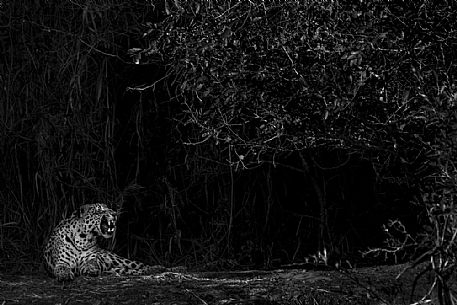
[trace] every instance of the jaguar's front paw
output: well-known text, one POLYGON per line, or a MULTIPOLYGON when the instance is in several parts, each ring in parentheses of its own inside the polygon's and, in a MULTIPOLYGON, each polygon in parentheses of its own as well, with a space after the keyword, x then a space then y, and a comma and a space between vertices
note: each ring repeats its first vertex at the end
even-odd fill
POLYGON ((73 280, 75 276, 74 274, 68 266, 62 265, 57 265, 54 270, 54 274, 57 280, 62 282, 63 281, 71 281, 73 280))

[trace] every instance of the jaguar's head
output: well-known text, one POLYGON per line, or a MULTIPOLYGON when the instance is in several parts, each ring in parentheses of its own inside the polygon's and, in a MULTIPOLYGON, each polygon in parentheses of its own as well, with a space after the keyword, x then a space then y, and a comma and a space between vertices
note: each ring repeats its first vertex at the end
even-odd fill
POLYGON ((97 236, 101 236, 105 238, 109 238, 114 235, 117 217, 117 213, 113 210, 107 207, 106 204, 95 203, 97 204, 87 204, 80 207, 78 211, 80 220, 84 223, 85 231, 90 232, 97 236))

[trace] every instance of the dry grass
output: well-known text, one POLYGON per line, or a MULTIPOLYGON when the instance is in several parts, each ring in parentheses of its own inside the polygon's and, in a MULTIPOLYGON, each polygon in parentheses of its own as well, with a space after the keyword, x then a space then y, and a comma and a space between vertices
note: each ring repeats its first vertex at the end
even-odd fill
POLYGON ((36 258, 44 238, 52 227, 66 214, 82 203, 99 200, 116 202, 121 193, 117 185, 116 166, 114 159, 115 99, 110 89, 109 76, 116 61, 122 61, 120 42, 135 33, 132 17, 141 18, 141 14, 132 11, 134 7, 129 2, 71 1, 55 5, 41 1, 13 1, 3 5, 1 19, 7 32, 2 37, 3 50, 0 71, 2 87, 1 94, 0 128, 2 180, 5 186, 2 190, 1 250, 14 252, 27 248, 36 258))

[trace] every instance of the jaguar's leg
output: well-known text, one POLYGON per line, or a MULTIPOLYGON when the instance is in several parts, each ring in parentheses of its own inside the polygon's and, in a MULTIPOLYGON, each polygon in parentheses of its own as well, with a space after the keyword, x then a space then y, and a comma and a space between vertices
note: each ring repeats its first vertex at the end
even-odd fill
POLYGON ((49 246, 49 247, 45 252, 45 261, 47 269, 58 281, 70 281, 75 278, 76 266, 75 255, 70 251, 64 248, 57 241, 53 246, 49 246))
POLYGON ((98 276, 102 274, 103 272, 103 267, 101 263, 100 265, 100 258, 98 255, 94 254, 84 258, 82 260, 80 264, 80 274, 83 275, 94 276, 98 276))
POLYGON ((133 261, 122 257, 112 252, 104 251, 104 256, 108 264, 107 273, 118 275, 145 275, 158 273, 163 272, 168 270, 164 267, 159 265, 153 266, 147 265, 143 263, 137 261, 133 261))

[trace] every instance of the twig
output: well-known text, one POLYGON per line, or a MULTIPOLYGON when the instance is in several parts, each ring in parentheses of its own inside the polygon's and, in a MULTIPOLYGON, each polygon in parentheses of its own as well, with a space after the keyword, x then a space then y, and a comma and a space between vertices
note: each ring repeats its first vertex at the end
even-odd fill
POLYGON ((185 289, 186 292, 190 294, 196 298, 200 301, 201 301, 202 304, 208 305, 208 303, 201 298, 192 291, 188 289, 185 289))

